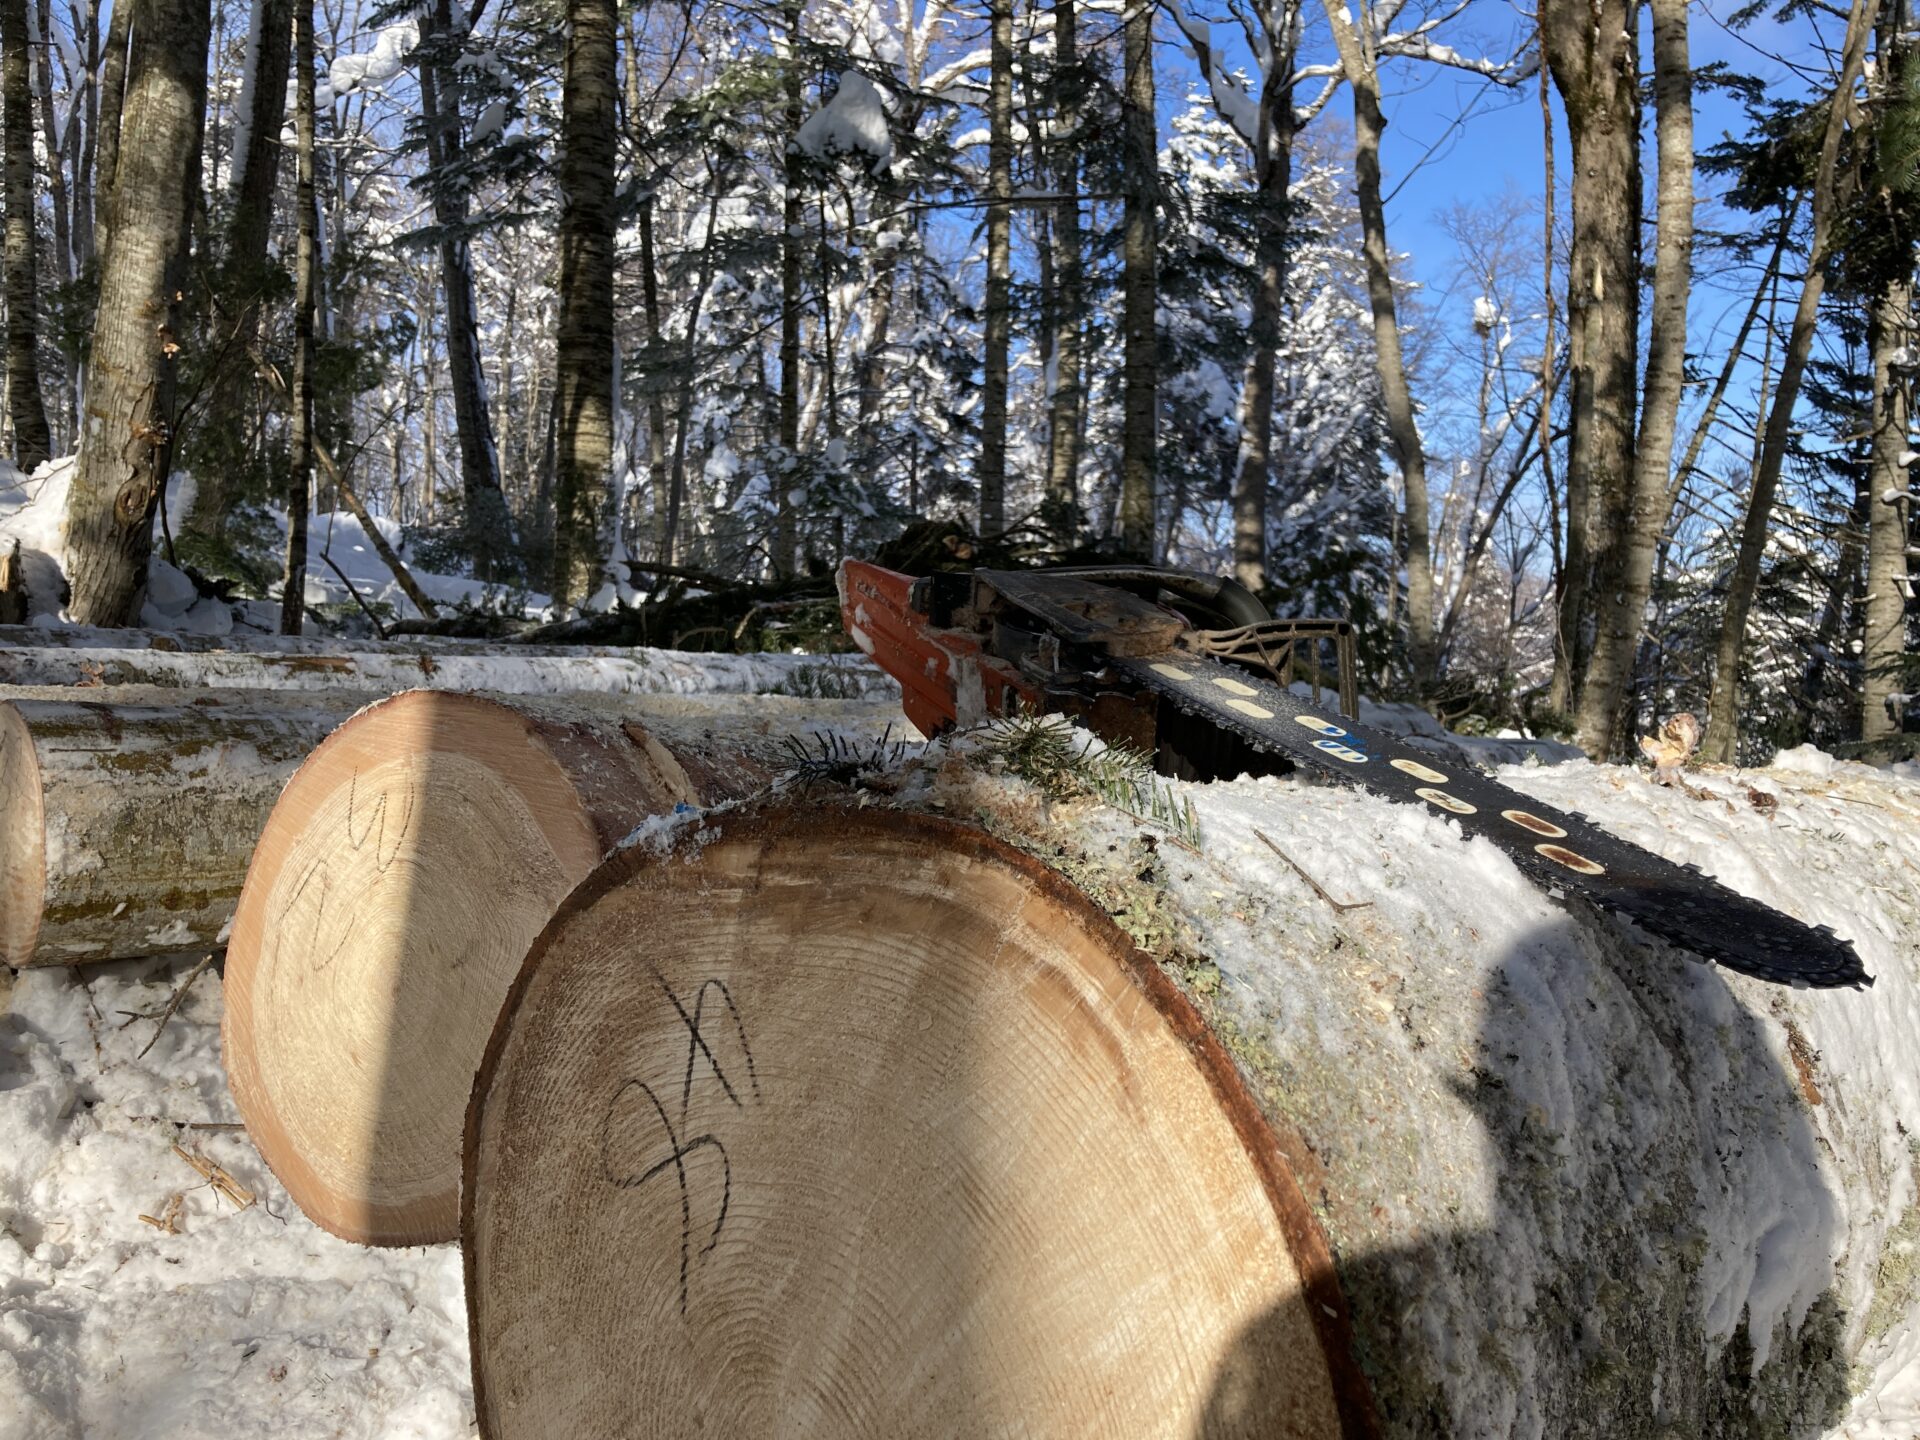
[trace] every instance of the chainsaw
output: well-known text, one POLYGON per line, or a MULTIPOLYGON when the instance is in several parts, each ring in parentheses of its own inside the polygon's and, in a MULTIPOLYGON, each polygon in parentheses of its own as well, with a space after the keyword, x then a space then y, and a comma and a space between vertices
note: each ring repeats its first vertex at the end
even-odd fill
POLYGON ((1124 566, 910 576, 850 559, 837 576, 844 623, 853 642, 901 685, 905 717, 929 738, 1017 713, 1065 713, 1108 742, 1151 755, 1160 773, 1196 781, 1301 771, 1449 817, 1467 836, 1484 835, 1555 898, 1579 897, 1693 953, 1762 980, 1805 988, 1871 985, 1855 949, 1826 926, 1812 927, 1611 834, 1580 814, 1560 811, 1505 786, 1475 766, 1408 747, 1359 722, 1351 626, 1343 620, 1275 620, 1252 594, 1231 580, 1176 571, 1124 566), (1338 659, 1323 685, 1321 655, 1331 645, 1338 659), (1322 704, 1323 690, 1339 697, 1337 712, 1322 704), (1294 678, 1303 668, 1310 676, 1305 697, 1294 678))

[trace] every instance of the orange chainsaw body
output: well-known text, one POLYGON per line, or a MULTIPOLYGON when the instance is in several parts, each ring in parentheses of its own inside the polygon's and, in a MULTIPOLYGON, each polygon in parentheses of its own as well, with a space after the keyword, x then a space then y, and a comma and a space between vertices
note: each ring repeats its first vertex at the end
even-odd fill
POLYGON ((858 648, 901 684, 905 717, 924 735, 932 737, 958 725, 970 725, 1039 701, 1040 690, 1009 664, 988 653, 979 637, 965 630, 933 628, 909 599, 916 578, 862 561, 844 561, 838 576, 844 626, 858 648))

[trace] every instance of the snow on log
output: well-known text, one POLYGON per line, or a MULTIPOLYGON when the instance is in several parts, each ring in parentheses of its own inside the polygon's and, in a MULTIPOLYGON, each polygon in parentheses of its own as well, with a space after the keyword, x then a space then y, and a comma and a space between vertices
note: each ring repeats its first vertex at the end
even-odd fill
POLYGON ((826 730, 875 740, 899 720, 892 705, 767 697, 533 698, 410 691, 366 708, 332 734, 291 779, 265 826, 234 922, 226 969, 225 1049, 232 1091, 260 1152, 307 1215, 342 1238, 393 1246, 450 1240, 457 1232, 460 1126, 474 1071, 503 996, 529 944, 570 888, 628 833, 665 811, 733 799, 765 786, 789 764, 787 737, 826 730))
MULTIPOLYGON (((255 653, 306 654, 364 653, 409 656, 450 653, 471 656, 549 656, 630 658, 656 652, 646 647, 585 644, 535 643, 428 635, 406 635, 395 639, 345 638, 319 634, 286 635, 251 631, 233 631, 218 635, 191 631, 63 625, 0 624, 0 650, 28 648, 130 650, 194 653, 234 650, 255 653)), ((851 663, 861 658, 850 652, 838 658, 851 663)), ((706 654, 718 652, 671 652, 677 654, 706 654)))
POLYGON ((811 811, 719 817, 686 849, 625 848, 574 893, 534 948, 495 1029, 469 1110, 462 1224, 479 1428, 492 1439, 651 1433, 953 1435, 1334 1437, 1362 1432, 1366 1409, 1324 1243, 1249 1090, 1188 999, 1091 903, 1047 868, 972 827, 889 811, 811 811))
POLYGON ((1920 783, 1791 753, 1772 771, 1691 770, 1683 790, 1610 766, 1507 767, 1501 778, 1855 942, 1877 983, 1864 993, 1783 990, 1703 964, 1604 915, 1557 904, 1485 840, 1464 841, 1443 818, 1370 795, 1276 779, 1172 787, 1176 829, 1019 777, 1019 749, 986 738, 933 747, 860 801, 968 817, 1058 872, 1054 881, 981 838, 874 811, 705 819, 607 860, 537 941, 498 1027, 469 1112, 463 1226, 479 1419, 487 1437, 621 1433, 644 1415, 700 1415, 724 1433, 757 1433, 802 1412, 861 1433, 1333 1434, 1330 1394, 1387 1436, 1881 1436, 1872 1416, 1904 1414, 1920 1343, 1920 1048, 1920 783), (1118 951, 1071 890, 1096 900, 1142 952, 1118 951), (1326 1246, 1338 1296, 1298 1308, 1326 1246), (1363 1397, 1328 1382, 1350 1360, 1364 1377, 1363 1397))
POLYGON ((0 690, 0 960, 12 967, 73 963, 210 949, 223 939, 245 876, 252 845, 287 777, 332 728, 369 697, 345 690, 309 694, 228 690, 214 692, 125 687, 112 691, 0 690))
POLYGON ((110 686, 127 684, 302 690, 342 688, 381 693, 417 688, 532 694, 601 693, 778 693, 845 698, 896 696, 898 687, 863 657, 689 652, 605 647, 583 653, 561 647, 451 646, 320 647, 262 643, 219 649, 160 648, 158 644, 0 646, 0 685, 110 686))

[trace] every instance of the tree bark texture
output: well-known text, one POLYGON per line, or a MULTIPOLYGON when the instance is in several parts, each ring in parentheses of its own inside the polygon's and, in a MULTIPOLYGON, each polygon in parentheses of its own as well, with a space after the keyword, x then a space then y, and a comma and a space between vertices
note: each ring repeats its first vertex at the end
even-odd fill
POLYGON ((1121 546, 1131 556, 1148 560, 1156 554, 1158 376, 1156 211, 1159 197, 1153 38, 1154 7, 1142 4, 1131 7, 1123 24, 1125 188, 1123 246, 1122 369, 1123 401, 1119 522, 1121 546))
POLYGON ((559 307, 556 372, 559 413, 556 462, 556 516, 552 589, 556 604, 584 603, 598 586, 604 565, 599 538, 610 506, 612 484, 614 340, 614 179, 617 120, 617 14, 613 0, 569 0, 569 25, 563 88, 559 307))
POLYGON ((308 528, 315 435, 314 359, 315 301, 318 262, 317 233, 318 216, 315 183, 315 55, 313 0, 294 0, 295 127, 297 148, 294 331, 287 477, 284 498, 289 520, 279 630, 284 634, 300 634, 303 627, 307 565, 308 528))
POLYGON ((783 172, 783 226, 781 238, 781 285, 780 384, 778 414, 779 463, 772 467, 771 483, 776 487, 773 572, 776 579, 798 574, 799 522, 794 496, 802 478, 799 469, 800 397, 800 326, 803 307, 801 229, 804 216, 804 159, 795 140, 803 121, 803 3, 790 0, 783 9, 786 51, 783 79, 787 144, 783 172))
POLYGON ((1292 76, 1294 66, 1293 15, 1283 16, 1286 34, 1268 33, 1267 84, 1260 98, 1255 154, 1255 275, 1248 340, 1251 346, 1240 404, 1240 443, 1232 495, 1234 575, 1238 582, 1256 594, 1267 586, 1267 497, 1270 486, 1275 372, 1286 280, 1289 224, 1288 202, 1295 128, 1292 76))
POLYGON ((463 190, 444 180, 448 168, 458 163, 464 149, 456 69, 444 51, 458 32, 450 0, 440 0, 420 18, 420 44, 427 52, 418 65, 422 115, 429 164, 439 179, 431 187, 445 300, 445 339, 461 460, 464 538, 479 580, 509 579, 514 561, 514 534, 499 477, 498 459, 487 408, 479 348, 477 311, 469 242, 464 232, 467 216, 463 190))
POLYGON ((1589 654, 1595 574, 1614 573, 1611 548, 1624 535, 1634 452, 1640 279, 1637 0, 1546 0, 1541 12, 1545 58, 1566 111, 1573 171, 1569 188, 1572 217, 1567 308, 1569 337, 1566 553, 1558 645, 1568 698, 1579 695, 1589 654))
POLYGON ((187 285, 188 234, 199 180, 209 22, 208 0, 132 0, 136 9, 121 127, 139 142, 121 151, 110 201, 112 242, 103 255, 68 518, 72 618, 83 624, 126 625, 136 619, 144 589, 154 516, 170 472, 173 449, 176 338, 187 285))
POLYGON ((54 47, 50 0, 27 0, 33 7, 33 76, 40 104, 47 169, 47 180, 53 228, 54 275, 62 285, 73 278, 73 251, 70 204, 66 176, 62 163, 64 147, 60 140, 60 128, 53 86, 51 52, 54 47))
POLYGON ((99 111, 95 152, 95 219, 94 250, 96 261, 104 261, 111 230, 111 196, 117 173, 121 122, 124 109, 127 64, 132 32, 133 3, 122 3, 111 7, 102 61, 99 111))
MULTIPOLYGON (((257 0, 258 15, 248 43, 253 49, 253 89, 245 98, 249 106, 247 142, 238 162, 240 173, 226 234, 219 301, 223 332, 216 342, 230 347, 236 359, 209 380, 209 410, 205 431, 236 460, 243 458, 237 442, 245 430, 245 414, 253 401, 252 366, 244 361, 258 342, 262 292, 268 280, 268 246, 278 182, 291 66, 295 0, 257 0)), ((196 475, 196 504, 181 524, 182 532, 207 537, 220 536, 235 498, 225 464, 205 465, 196 475)))
POLYGON ((0 0, 0 120, 4 121, 5 248, 7 328, 7 412, 12 425, 16 461, 28 472, 51 457, 51 433, 41 392, 37 351, 39 315, 36 275, 33 118, 27 0, 0 0))
POLYGON ((1077 44, 1077 0, 1057 0, 1053 3, 1055 88, 1053 181, 1063 197, 1054 208, 1052 230, 1055 329, 1052 339, 1053 386, 1049 401, 1048 462, 1045 521, 1050 532, 1063 546, 1075 540, 1082 521, 1078 487, 1084 403, 1083 369, 1084 263, 1080 202, 1080 149, 1083 143, 1085 75, 1077 44))
POLYGON ((13 966, 68 964, 209 949, 221 942, 240 893, 253 844, 288 777, 330 730, 371 698, 345 689, 306 694, 123 687, 93 691, 8 690, 0 698, 0 962, 13 966))
POLYGON ((1620 729, 1651 587, 1654 557, 1671 509, 1671 479, 1676 421, 1685 381, 1685 356, 1693 242, 1693 125, 1688 33, 1688 0, 1651 0, 1654 98, 1658 158, 1656 247, 1647 371, 1637 447, 1622 507, 1611 502, 1602 508, 1602 524, 1619 527, 1601 551, 1594 596, 1595 638, 1579 700, 1575 738, 1591 757, 1604 760, 1627 747, 1620 729))
POLYGON ((1816 170, 1811 206, 1812 235, 1801 288, 1765 429, 1729 586, 1716 653, 1707 728, 1699 753, 1703 759, 1732 763, 1737 753, 1740 664, 1747 624, 1760 578, 1773 502, 1785 457, 1802 378, 1811 349, 1831 246, 1832 218, 1835 207, 1839 151, 1851 107, 1847 102, 1862 71, 1866 45, 1878 15, 1878 0, 1853 0, 1816 170))
MULTIPOLYGON (((1353 95, 1355 126, 1355 167, 1376 357, 1389 436, 1404 485, 1409 658, 1416 688, 1431 683, 1436 670, 1434 585, 1432 569, 1428 491, 1424 454, 1400 342, 1380 172, 1380 146, 1386 123, 1381 107, 1377 56, 1371 51, 1370 28, 1357 28, 1337 0, 1329 0, 1327 9, 1345 77, 1353 95)), ((1364 11, 1360 27, 1372 26, 1364 11)))
POLYGON ((1001 535, 1006 529, 1005 505, 1009 356, 1011 341, 1011 233, 1013 89, 1013 0, 989 0, 991 30, 988 113, 990 131, 986 225, 987 263, 984 304, 984 345, 979 472, 979 534, 987 539, 1001 535))
POLYGON ((1903 348, 1910 356, 1916 344, 1911 276, 1890 280, 1875 302, 1871 340, 1873 371, 1872 439, 1867 481, 1867 575, 1863 618, 1861 739, 1870 742, 1898 732, 1907 703, 1891 698, 1914 689, 1899 672, 1906 650, 1907 613, 1911 584, 1908 556, 1914 500, 1909 468, 1901 464, 1911 422, 1907 376, 1896 372, 1891 358, 1903 348))

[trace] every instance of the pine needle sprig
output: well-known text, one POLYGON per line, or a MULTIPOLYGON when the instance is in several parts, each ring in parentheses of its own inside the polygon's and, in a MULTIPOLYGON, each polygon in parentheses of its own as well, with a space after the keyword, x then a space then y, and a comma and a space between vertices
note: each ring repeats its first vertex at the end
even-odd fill
POLYGON ((1051 800, 1091 799, 1164 828, 1189 845, 1198 845, 1198 818, 1192 804, 1153 772, 1149 756, 1126 745, 1088 746, 1070 723, 1058 716, 1017 715, 993 721, 980 741, 982 750, 999 769, 1031 783, 1051 800))
POLYGON ((892 739, 890 724, 879 738, 866 743, 855 742, 840 733, 814 732, 811 745, 794 734, 784 737, 783 746, 793 764, 774 781, 775 790, 797 788, 804 791, 823 785, 857 789, 883 789, 882 777, 898 768, 905 754, 906 741, 892 739))

